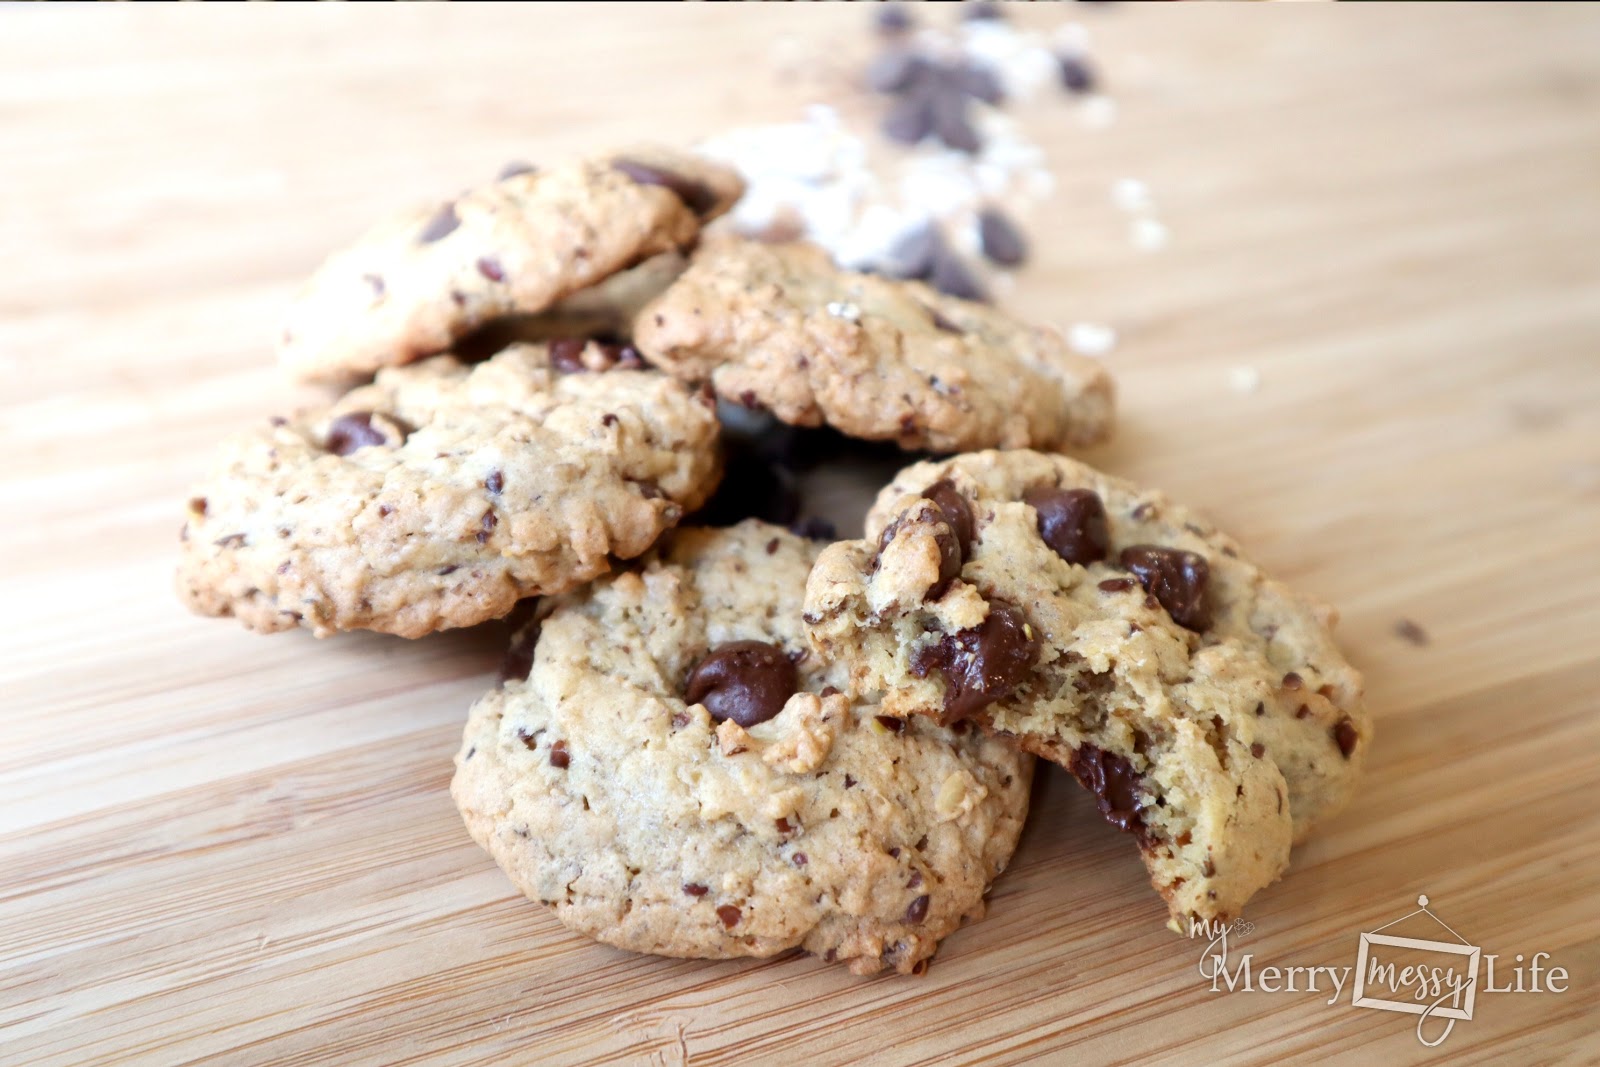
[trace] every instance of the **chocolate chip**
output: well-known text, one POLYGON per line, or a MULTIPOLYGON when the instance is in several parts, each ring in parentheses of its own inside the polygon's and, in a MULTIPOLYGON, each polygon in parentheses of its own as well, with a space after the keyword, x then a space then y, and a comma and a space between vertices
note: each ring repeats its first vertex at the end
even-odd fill
POLYGON ((975 523, 970 503, 955 487, 950 479, 941 479, 926 488, 920 496, 933 502, 941 513, 941 519, 955 534, 960 555, 963 560, 970 554, 970 547, 975 535, 975 523))
POLYGON ((742 916, 739 908, 732 905, 721 905, 716 910, 718 916, 726 928, 731 928, 739 922, 742 916))
POLYGON ((928 912, 930 900, 929 895, 925 894, 914 899, 908 907, 903 918, 906 923, 920 923, 924 921, 928 912))
POLYGON ((1142 544, 1124 548, 1119 557, 1121 565, 1134 573, 1146 590, 1156 598, 1175 622, 1193 631, 1203 631, 1211 624, 1212 615, 1207 596, 1208 590, 1209 568, 1205 558, 1193 552, 1155 545, 1142 544))
POLYGON ((208 506, 208 501, 206 497, 200 496, 191 498, 189 502, 189 510, 202 518, 207 514, 208 506))
POLYGON ((503 268, 497 259, 485 256, 478 259, 476 263, 477 270, 483 277, 492 282, 503 282, 505 277, 503 268))
POLYGON ((932 224, 928 223, 913 228, 905 232, 892 243, 884 267, 886 273, 893 277, 901 279, 925 279, 931 275, 938 250, 942 243, 938 231, 932 224))
POLYGON ((425 244, 434 243, 456 230, 461 224, 453 203, 446 202, 429 220, 418 234, 418 242, 425 244))
POLYGON ((1250 751, 1253 757, 1260 758, 1264 755, 1265 747, 1261 742, 1256 742, 1251 745, 1250 751))
POLYGON ((912 28, 914 21, 904 3, 888 2, 879 5, 874 18, 875 29, 881 34, 888 36, 903 34, 912 28))
POLYGON ((1027 254, 1027 243, 1020 231, 1008 217, 996 209, 989 208, 979 214, 979 232, 982 251, 991 261, 1004 266, 1016 266, 1025 261, 1027 254))
POLYGON ((552 745, 549 757, 550 764, 557 769, 567 769, 570 765, 570 757, 565 740, 558 740, 552 745))
POLYGON ((890 716, 874 716, 877 722, 891 733, 898 734, 902 733, 905 727, 905 723, 902 719, 890 716))
POLYGON ((1127 591, 1135 587, 1137 583, 1133 578, 1111 578, 1099 582, 1097 588, 1103 592, 1111 593, 1127 591))
POLYGON ((946 317, 937 308, 929 308, 930 319, 935 328, 944 332, 962 334, 966 331, 946 317))
POLYGON ((388 443, 383 433, 372 425, 373 412, 359 411, 345 414, 335 419, 330 426, 325 441, 326 451, 343 456, 365 447, 384 445, 388 443))
POLYGON ((915 145, 932 133, 934 128, 934 95, 926 91, 918 91, 903 97, 892 106, 882 122, 881 128, 883 135, 895 142, 908 145, 915 145))
POLYGON ((990 68, 980 65, 970 64, 953 70, 953 83, 960 91, 991 105, 998 105, 1004 102, 1005 94, 1002 84, 990 68))
POLYGON ((1296 672, 1291 671, 1284 675, 1281 682, 1281 686, 1286 690, 1298 690, 1302 688, 1303 684, 1303 678, 1296 672))
POLYGON ((988 295, 973 273, 954 251, 941 245, 936 255, 929 282, 934 288, 948 295, 976 302, 987 302, 988 295))
POLYGON ((1346 716, 1336 724, 1333 730, 1333 737, 1345 759, 1349 759, 1356 747, 1358 738, 1357 732, 1351 720, 1346 716))
POLYGON ((1306 704, 1300 704, 1296 710, 1295 717, 1302 720, 1309 717, 1311 713, 1309 706, 1306 704))
POLYGON ((1093 91, 1096 80, 1092 69, 1082 57, 1072 54, 1062 54, 1057 57, 1059 73, 1063 87, 1074 93, 1083 94, 1093 91))
MULTIPOLYGON (((1106 558, 1110 544, 1105 511, 1102 501, 1094 491, 1082 488, 1066 489, 1051 487, 1029 489, 1023 496, 1024 502, 1036 510, 1036 525, 1042 539, 1065 561, 1085 566, 1106 558)), ((1106 589, 1106 582, 1101 582, 1100 589, 1106 589)))
POLYGON ((1069 768, 1078 780, 1095 795, 1098 808, 1106 820, 1123 831, 1135 834, 1143 846, 1148 844, 1147 832, 1142 819, 1143 805, 1136 794, 1139 778, 1128 761, 1122 756, 1104 751, 1094 745, 1086 744, 1073 751, 1069 768))
POLYGON ((1258 702, 1255 708, 1255 715, 1258 717, 1264 716, 1265 710, 1264 702, 1258 702))
POLYGON ((1019 609, 1001 601, 990 601, 988 618, 977 627, 943 636, 939 642, 920 649, 912 658, 912 673, 923 678, 932 670, 939 670, 946 683, 942 722, 947 725, 976 713, 984 707, 1008 695, 1028 677, 1039 649, 1039 641, 1019 609))
POLYGON ((1422 626, 1410 619, 1399 619, 1394 626, 1394 632, 1402 639, 1418 647, 1426 647, 1430 641, 1429 636, 1422 626))
POLYGON ((965 21, 973 22, 982 21, 1002 21, 1006 20, 1006 14, 999 3, 994 0, 978 0, 978 2, 969 2, 962 5, 961 17, 965 21))
POLYGON ((500 676, 502 681, 523 680, 528 678, 534 661, 536 648, 540 633, 540 625, 536 622, 524 627, 515 634, 504 658, 500 676))
POLYGON ((395 509, 392 505, 386 504, 381 504, 378 508, 378 515, 381 517, 387 517, 393 513, 395 509))
POLYGON ((630 343, 605 340, 596 340, 606 370, 617 368, 636 369, 643 366, 643 360, 637 349, 630 343))
POLYGON ((852 788, 856 785, 856 780, 852 776, 847 773, 844 779, 844 785, 846 789, 852 788))
POLYGON ((538 168, 533 164, 523 161, 511 161, 504 165, 497 175, 497 181, 503 181, 524 174, 535 173, 538 168))
POLYGON ((913 889, 918 888, 923 884, 923 876, 921 870, 914 870, 907 883, 907 888, 913 889))
POLYGON ((604 427, 611 427, 617 425, 619 421, 618 417, 612 413, 607 413, 602 416, 601 422, 604 427))
POLYGON ((485 511, 480 520, 480 528, 474 537, 479 544, 487 543, 498 522, 496 515, 492 508, 485 511))
POLYGON ((612 167, 639 184, 661 186, 672 192, 696 215, 703 216, 717 206, 718 198, 714 190, 702 182, 654 165, 624 158, 612 161, 612 167))
POLYGON ((526 749, 532 751, 537 750, 537 742, 539 735, 544 731, 531 731, 524 727, 518 727, 516 731, 516 736, 523 744, 526 749))
POLYGON ((782 817, 775 820, 775 824, 777 831, 781 834, 788 834, 793 832, 795 828, 792 824, 790 824, 786 817, 782 817))
POLYGON ((1212 877, 1216 874, 1214 863, 1209 856, 1203 865, 1201 873, 1203 877, 1212 877))
POLYGON ((928 69, 927 61, 913 52, 902 50, 893 50, 881 54, 868 65, 864 79, 869 88, 880 93, 898 93, 906 89, 928 69))
POLYGON ((563 337, 552 340, 548 343, 549 360, 552 366, 562 373, 580 373, 587 369, 583 363, 581 357, 587 342, 580 338, 563 337))
POLYGON ((687 895, 697 898, 702 897, 709 892, 709 888, 704 885, 696 883, 686 883, 681 886, 683 892, 687 895))
POLYGON ((939 91, 932 96, 931 112, 933 131, 942 142, 950 148, 970 154, 976 154, 983 145, 977 131, 970 119, 968 97, 959 91, 939 91))
POLYGON ((452 564, 439 569, 436 573, 439 576, 447 576, 454 573, 459 570, 459 566, 452 564))
POLYGON ((486 491, 492 495, 500 495, 504 487, 504 478, 503 473, 497 469, 491 471, 485 480, 485 485, 486 491))
POLYGON ((686 683, 684 700, 689 704, 703 704, 716 721, 731 720, 747 728, 775 717, 798 686, 795 666, 781 648, 768 643, 746 640, 725 643, 712 650, 691 672, 686 683))
POLYGON ((806 854, 802 852, 796 852, 792 858, 792 863, 797 867, 801 867, 806 866, 808 862, 808 858, 806 854))

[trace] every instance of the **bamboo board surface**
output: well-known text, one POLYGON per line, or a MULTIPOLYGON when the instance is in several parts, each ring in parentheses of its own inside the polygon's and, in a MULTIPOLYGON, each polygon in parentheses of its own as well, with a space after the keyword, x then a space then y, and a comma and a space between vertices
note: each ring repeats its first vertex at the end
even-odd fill
POLYGON ((649 138, 686 142, 731 125, 796 116, 806 85, 772 72, 775 46, 850 57, 868 47, 861 9, 836 5, 249 8, 0 8, 0 513, 0 1064, 648 1062, 1276 1062, 1595 1061, 1600 904, 1600 11, 1577 4, 1040 8, 1032 21, 1085 20, 1119 109, 1113 125, 1090 130, 1066 103, 1038 131, 1062 180, 1058 207, 1030 225, 1037 254, 1008 304, 1045 321, 1113 323, 1124 416, 1118 441, 1088 458, 1206 511, 1273 573, 1340 606, 1342 645, 1366 674, 1378 731, 1365 790, 1251 906, 1233 948, 1263 964, 1354 964, 1359 936, 1414 909, 1416 896, 1487 955, 1547 953, 1571 974, 1567 993, 1483 995, 1441 1048, 1422 1047, 1409 1016, 1288 992, 1212 992, 1197 970, 1202 944, 1169 934, 1134 852, 1061 773, 1044 774, 1026 836, 982 923, 952 935, 925 977, 861 980, 801 955, 733 964, 648 959, 588 944, 518 896, 462 830, 446 790, 464 710, 491 681, 504 635, 496 626, 425 639, 263 637, 182 613, 169 588, 182 503, 213 442, 236 425, 308 399, 274 372, 269 347, 285 299, 320 257, 387 209, 479 180, 503 163, 649 138), (1156 255, 1133 250, 1107 189, 1130 174, 1150 183, 1174 239, 1156 255), (1232 387, 1241 366, 1260 373, 1254 393, 1232 387), (1401 619, 1423 627, 1426 646, 1398 634, 1401 619))

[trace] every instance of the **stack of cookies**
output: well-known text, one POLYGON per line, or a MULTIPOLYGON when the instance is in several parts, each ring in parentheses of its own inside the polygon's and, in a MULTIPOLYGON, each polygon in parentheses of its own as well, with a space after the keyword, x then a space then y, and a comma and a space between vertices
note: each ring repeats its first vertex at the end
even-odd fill
POLYGON ((178 588, 191 608, 260 630, 377 631, 411 637, 506 617, 519 602, 540 598, 509 650, 505 678, 471 710, 451 789, 470 832, 520 887, 573 929, 622 948, 686 957, 764 956, 799 947, 859 972, 920 971, 945 934, 983 913, 985 891, 1008 863, 1026 815, 1035 756, 1062 764, 1091 790, 1103 815, 1134 838, 1172 922, 1228 919, 1286 869, 1290 846, 1348 798, 1372 735, 1356 675, 1328 636, 1334 615, 1263 575, 1226 535, 1169 501, 1057 453, 1104 439, 1112 428, 1112 383, 1098 364, 1070 353, 1057 335, 921 284, 841 271, 820 249, 701 232, 741 194, 737 175, 693 155, 652 147, 546 168, 512 165, 491 185, 388 221, 324 264, 296 300, 280 349, 290 373, 347 390, 323 408, 266 421, 229 441, 187 507, 178 588), (862 539, 824 544, 754 518, 716 529, 695 522, 721 478, 725 435, 718 404, 927 454, 879 492, 862 539))

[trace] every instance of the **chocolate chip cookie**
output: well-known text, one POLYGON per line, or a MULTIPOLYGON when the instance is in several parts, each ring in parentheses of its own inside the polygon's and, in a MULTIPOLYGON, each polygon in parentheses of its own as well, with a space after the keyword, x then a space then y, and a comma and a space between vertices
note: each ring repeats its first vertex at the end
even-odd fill
POLYGON ((853 684, 866 694, 881 693, 884 713, 926 715, 945 723, 969 721, 1067 767, 1093 792, 1107 820, 1134 835, 1177 929, 1187 917, 1231 919, 1254 892, 1275 880, 1287 865, 1290 844, 1349 800, 1373 732, 1362 702, 1361 680, 1332 642, 1333 611, 1293 593, 1241 557, 1236 543, 1159 493, 1145 491, 1065 457, 1018 451, 976 453, 907 468, 881 493, 867 520, 868 540, 837 543, 823 553, 809 580, 805 615, 813 647, 823 658, 851 665, 853 684))
POLYGON ((457 759, 452 792, 472 835, 530 898, 549 904, 565 926, 619 948, 679 957, 767 956, 798 947, 867 975, 885 967, 912 972, 962 920, 981 917, 985 891, 1012 854, 1026 811, 1033 759, 976 730, 888 717, 842 692, 847 672, 808 653, 800 615, 806 576, 821 547, 773 526, 751 520, 726 530, 680 528, 641 565, 541 605, 543 617, 512 649, 508 680, 474 706, 457 759))
POLYGON ((319 634, 365 628, 409 637, 504 616, 520 597, 566 591, 610 569, 612 559, 637 556, 713 491, 719 472, 718 428, 712 399, 659 372, 643 369, 630 348, 572 340, 512 347, 471 368, 448 356, 386 371, 327 407, 262 425, 223 444, 210 476, 189 501, 178 579, 180 595, 200 614, 237 617, 252 629, 267 632, 303 626, 319 634))
POLYGON ((849 272, 835 267, 823 250, 807 243, 764 244, 730 236, 703 241, 684 274, 639 314, 633 336, 648 361, 692 382, 708 380, 724 399, 769 410, 783 422, 805 426, 830 425, 852 437, 895 441, 904 448, 954 451, 991 447, 1052 449, 1093 444, 1110 435, 1114 387, 1101 366, 1070 351, 1055 332, 1018 322, 990 307, 941 294, 924 284, 849 272))
POLYGON ((449 349, 456 340, 499 316, 535 313, 650 256, 685 248, 695 241, 703 223, 727 210, 743 189, 735 172, 694 155, 650 147, 546 168, 510 167, 501 179, 450 201, 420 207, 382 222, 349 248, 330 257, 303 287, 290 311, 279 349, 280 361, 297 379, 347 381, 449 349))

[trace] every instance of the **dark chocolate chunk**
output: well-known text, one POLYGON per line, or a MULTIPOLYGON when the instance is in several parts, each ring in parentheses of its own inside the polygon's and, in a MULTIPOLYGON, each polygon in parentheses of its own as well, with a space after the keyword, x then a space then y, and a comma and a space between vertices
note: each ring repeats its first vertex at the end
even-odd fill
POLYGON ((931 276, 936 256, 942 243, 937 229, 930 223, 924 223, 909 230, 896 239, 890 248, 887 261, 883 266, 889 276, 900 279, 925 279, 931 276))
POLYGON ((1358 739, 1357 732, 1350 718, 1344 717, 1336 724, 1333 730, 1333 737, 1340 750, 1343 757, 1349 759, 1356 747, 1358 739))
POLYGON ((326 450, 337 455, 346 455, 365 447, 384 445, 388 443, 383 433, 372 425, 373 412, 359 411, 339 416, 330 425, 325 442, 326 450))
POLYGON ((549 761, 552 766, 558 769, 567 769, 570 765, 570 756, 565 740, 558 740, 552 745, 549 756, 549 761))
MULTIPOLYGON (((1094 491, 1082 488, 1066 489, 1051 487, 1029 489, 1024 495, 1024 502, 1035 509, 1037 528, 1042 539, 1065 561, 1084 566, 1105 559, 1109 548, 1109 537, 1105 511, 1102 501, 1094 491)), ((1107 587, 1109 579, 1098 586, 1104 591, 1107 587)))
POLYGON ((1073 752, 1069 768, 1078 780, 1095 795, 1097 806, 1106 820, 1123 831, 1135 834, 1143 845, 1148 845, 1147 831, 1142 819, 1143 806, 1137 795, 1139 778, 1125 757, 1104 751, 1087 743, 1073 752))
POLYGON ((687 895, 697 898, 705 896, 709 891, 708 887, 704 885, 696 883, 686 883, 682 885, 682 891, 687 895))
POLYGON ((997 209, 989 208, 979 214, 979 234, 982 251, 991 261, 1004 266, 1016 266, 1025 261, 1027 254, 1027 243, 1020 231, 1010 219, 997 209))
POLYGON ((1203 631, 1211 624, 1212 614, 1207 595, 1208 591, 1209 567, 1204 557, 1189 551, 1149 544, 1126 547, 1119 556, 1121 565, 1134 573, 1146 590, 1155 597, 1176 623, 1194 631, 1203 631))
POLYGON ((686 683, 684 700, 689 704, 703 704, 715 721, 731 720, 747 728, 775 717, 797 688, 797 674, 794 665, 782 649, 767 643, 746 640, 726 643, 712 650, 691 672, 686 683))
POLYGON ((739 908, 732 905, 720 905, 716 910, 719 918, 726 928, 731 928, 739 922, 742 916, 739 908))
POLYGON ((904 921, 908 923, 920 923, 925 920, 929 908, 930 896, 926 894, 916 897, 907 908, 904 921))
POLYGON ((942 722, 947 725, 972 715, 988 705, 1007 696, 1029 676, 1039 649, 1039 640, 1017 607, 998 600, 990 602, 988 617, 978 627, 943 636, 938 642, 921 648, 912 658, 912 674, 923 678, 932 670, 939 670, 946 684, 942 722))
POLYGON ((673 192, 696 215, 704 216, 717 205, 718 199, 715 190, 703 183, 660 167, 625 158, 612 161, 612 167, 640 184, 661 186, 673 192))
POLYGON ((892 733, 899 734, 903 732, 905 728, 905 723, 903 719, 890 716, 875 716, 876 722, 892 733))

